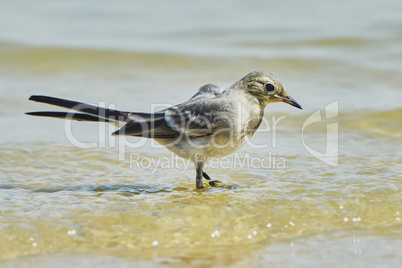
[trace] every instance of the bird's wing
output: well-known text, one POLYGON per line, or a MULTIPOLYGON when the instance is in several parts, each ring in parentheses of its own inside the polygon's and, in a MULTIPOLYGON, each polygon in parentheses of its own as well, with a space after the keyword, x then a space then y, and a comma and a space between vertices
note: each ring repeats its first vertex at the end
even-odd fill
POLYGON ((230 118, 228 118, 226 112, 228 108, 220 97, 211 97, 209 98, 203 98, 195 101, 169 108, 165 112, 165 116, 164 118, 168 126, 172 129, 184 135, 192 137, 203 136, 209 135, 217 131, 226 129, 230 127, 230 118))
MULTIPOLYGON (((200 88, 199 92, 186 102, 172 107, 154 114, 150 114, 150 118, 143 118, 131 120, 124 126, 113 134, 116 135, 128 135, 152 138, 176 138, 181 136, 192 137, 206 136, 210 135, 218 130, 231 127, 230 120, 226 116, 227 105, 222 101, 220 87, 210 84, 200 88)), ((136 113, 130 113, 128 117, 136 117, 136 113)))
POLYGON ((219 95, 222 91, 221 87, 217 86, 219 85, 211 84, 207 84, 203 86, 199 89, 199 90, 189 101, 194 100, 192 101, 203 98, 207 98, 213 96, 219 95))
POLYGON ((147 114, 150 116, 143 117, 136 113, 130 113, 129 117, 134 119, 129 121, 122 127, 111 135, 124 135, 141 137, 152 138, 174 138, 180 136, 177 132, 169 127, 164 119, 165 114, 162 111, 161 113, 147 114))

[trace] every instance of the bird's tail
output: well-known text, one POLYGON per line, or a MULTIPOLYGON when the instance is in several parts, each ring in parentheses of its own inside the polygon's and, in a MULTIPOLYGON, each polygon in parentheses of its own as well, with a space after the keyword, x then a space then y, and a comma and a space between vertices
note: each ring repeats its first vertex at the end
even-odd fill
POLYGON ((75 111, 77 112, 63 112, 47 111, 29 112, 25 114, 30 115, 48 117, 60 118, 65 119, 82 121, 103 122, 114 123, 123 122, 127 122, 129 119, 129 112, 118 111, 118 110, 104 108, 88 104, 64 99, 46 96, 38 95, 32 95, 28 100, 44 103, 61 107, 75 111))

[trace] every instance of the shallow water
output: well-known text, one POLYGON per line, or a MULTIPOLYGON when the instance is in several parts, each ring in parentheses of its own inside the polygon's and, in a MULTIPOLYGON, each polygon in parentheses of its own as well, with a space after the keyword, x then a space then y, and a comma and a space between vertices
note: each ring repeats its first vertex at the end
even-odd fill
POLYGON ((402 167, 401 141, 402 137, 402 93, 401 44, 402 2, 389 0, 384 2, 362 1, 313 4, 284 1, 273 5, 258 0, 253 4, 204 1, 198 4, 176 1, 175 5, 156 2, 108 4, 72 4, 62 1, 10 2, 1 4, 0 16, 5 23, 0 24, 0 123, 2 127, 0 149, 0 267, 47 267, 94 266, 98 267, 161 266, 302 266, 399 267, 402 256, 402 167), (213 82, 227 87, 252 70, 267 70, 279 76, 290 93, 304 107, 302 111, 284 104, 271 104, 266 109, 266 125, 237 153, 207 166, 209 176, 228 184, 223 188, 195 190, 193 165, 176 158, 155 143, 134 138, 128 140, 109 137, 114 127, 73 121, 71 139, 63 120, 28 117, 23 112, 46 109, 45 105, 28 102, 29 94, 42 94, 106 105, 112 104, 123 110, 152 111, 151 104, 168 105, 187 100, 201 85, 213 82), (322 120, 302 128, 317 110, 321 111, 322 120), (91 141, 98 144, 93 148, 78 148, 77 141, 89 146, 91 141), (311 152, 325 153, 329 149, 327 156, 316 158, 311 152), (329 125, 337 126, 338 131, 331 133, 329 125), (274 121, 282 117, 274 131, 274 121))

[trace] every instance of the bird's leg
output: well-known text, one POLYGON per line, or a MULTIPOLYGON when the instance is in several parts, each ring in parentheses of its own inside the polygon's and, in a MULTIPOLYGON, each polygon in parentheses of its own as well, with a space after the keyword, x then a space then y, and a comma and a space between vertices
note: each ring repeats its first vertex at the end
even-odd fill
POLYGON ((207 173, 203 171, 204 163, 202 162, 197 162, 195 163, 196 169, 196 188, 199 189, 203 189, 204 187, 203 179, 204 177, 207 181, 208 179, 207 185, 210 185, 206 187, 208 188, 209 186, 212 187, 221 187, 225 185, 225 184, 220 181, 216 180, 211 180, 211 179, 207 173))
POLYGON ((207 173, 203 171, 202 176, 207 180, 211 180, 211 179, 207 173))
POLYGON ((203 169, 204 163, 202 162, 197 162, 195 163, 196 167, 196 187, 197 189, 201 189, 204 188, 203 181, 203 169))

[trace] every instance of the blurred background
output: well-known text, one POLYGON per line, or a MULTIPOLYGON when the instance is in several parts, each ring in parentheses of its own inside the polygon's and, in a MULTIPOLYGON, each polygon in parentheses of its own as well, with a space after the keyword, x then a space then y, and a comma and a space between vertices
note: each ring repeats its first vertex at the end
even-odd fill
MULTIPOLYGON (((237 267, 274 265, 285 266, 396 266, 402 257, 401 193, 402 83, 402 4, 401 0, 279 1, 73 1, 47 0, 27 1, 0 1, 0 123, 2 127, 0 143, 0 267, 68 267, 72 266, 125 267, 134 265, 151 266, 233 266, 237 267), (95 148, 86 150, 74 147, 66 140, 63 120, 28 117, 23 112, 50 109, 27 100, 31 94, 42 94, 92 103, 106 102, 122 110, 149 111, 154 103, 174 104, 187 100, 204 84, 213 83, 229 86, 253 70, 270 71, 280 78, 289 92, 303 107, 303 112, 286 104, 271 104, 266 109, 267 116, 286 116, 286 120, 278 126, 277 148, 258 149, 245 147, 238 153, 264 157, 271 151, 286 159, 286 169, 211 169, 211 177, 236 186, 199 192, 194 190, 194 170, 162 169, 156 171, 131 168, 128 159, 119 162, 117 148, 95 148), (305 142, 319 151, 325 150, 326 124, 337 122, 339 126, 339 166, 331 167, 310 155, 302 145, 301 126, 309 115, 335 101, 339 101, 339 116, 331 121, 318 123, 306 130, 305 142)), ((81 141, 97 141, 99 128, 95 123, 76 123, 73 127, 81 141)), ((168 150, 153 148, 148 144, 133 151, 149 158, 170 157, 168 150)), ((253 139, 257 143, 272 141, 272 133, 257 133, 253 139)))

